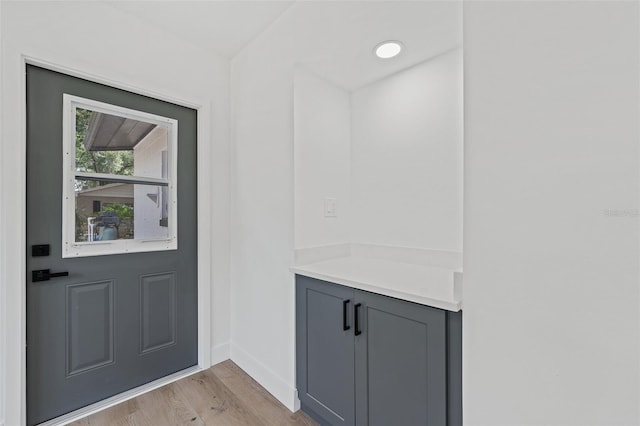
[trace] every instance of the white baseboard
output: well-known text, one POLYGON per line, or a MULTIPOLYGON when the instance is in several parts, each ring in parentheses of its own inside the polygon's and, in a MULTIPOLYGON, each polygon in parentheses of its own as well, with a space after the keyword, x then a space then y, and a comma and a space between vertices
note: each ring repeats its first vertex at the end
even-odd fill
POLYGON ((136 397, 143 394, 196 373, 203 370, 200 366, 194 366, 175 373, 122 393, 72 412, 40 424, 37 426, 62 426, 103 410, 136 397))
POLYGON ((230 344, 228 342, 221 344, 217 345, 211 348, 211 364, 212 366, 224 361, 230 359, 230 344))
POLYGON ((241 368, 262 386, 292 412, 299 410, 300 404, 295 387, 276 374, 247 352, 233 343, 231 343, 231 360, 241 368))

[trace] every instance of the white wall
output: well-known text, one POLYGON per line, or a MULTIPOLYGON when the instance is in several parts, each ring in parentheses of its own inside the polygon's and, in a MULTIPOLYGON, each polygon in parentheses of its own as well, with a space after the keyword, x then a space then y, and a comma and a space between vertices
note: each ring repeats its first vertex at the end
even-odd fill
POLYGON ((291 35, 287 30, 275 32, 271 26, 231 61, 232 121, 232 172, 231 311, 232 359, 276 397, 291 409, 295 409, 294 362, 294 298, 293 275, 287 270, 293 263, 293 62, 289 39, 291 35), (280 48, 272 49, 269 42, 274 42, 280 48))
POLYGON ((465 3, 465 118, 464 365, 464 407, 465 425, 636 425, 640 423, 639 364, 640 360, 638 212, 639 176, 639 2, 474 2, 465 3))
POLYGON ((300 67, 295 70, 294 83, 294 160, 295 174, 294 178, 295 196, 295 248, 302 248, 349 242, 350 209, 351 149, 351 124, 350 93, 300 67), (335 199, 336 217, 325 217, 325 201, 326 197, 335 199))
POLYGON ((2 116, 1 173, 0 234, 2 243, 0 265, 0 312, 5 312, 0 327, 0 336, 6 336, 6 349, 0 352, 0 393, 4 393, 4 413, 0 412, 0 419, 5 418, 5 423, 12 426, 19 423, 21 407, 21 377, 25 372, 21 357, 24 340, 20 332, 24 327, 21 314, 26 280, 24 266, 24 172, 24 108, 22 54, 117 82, 124 86, 141 88, 150 93, 202 105, 201 129, 198 136, 205 141, 199 152, 199 170, 211 178, 199 181, 199 188, 211 197, 200 197, 205 206, 204 213, 212 217, 200 227, 200 249, 211 252, 211 262, 200 262, 199 272, 211 273, 212 325, 213 358, 222 360, 228 355, 229 323, 228 251, 229 239, 228 184, 229 62, 190 45, 113 7, 96 2, 3 2, 1 3, 2 73, 1 100, 2 116))
POLYGON ((463 178, 462 101, 462 50, 453 50, 352 92, 351 188, 353 220, 350 225, 351 241, 358 243, 462 251, 462 182, 463 178))

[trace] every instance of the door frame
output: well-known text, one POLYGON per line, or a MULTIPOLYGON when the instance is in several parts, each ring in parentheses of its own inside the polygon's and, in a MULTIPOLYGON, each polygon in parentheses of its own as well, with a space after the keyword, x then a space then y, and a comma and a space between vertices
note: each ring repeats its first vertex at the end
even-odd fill
MULTIPOLYGON (((11 155, 16 168, 0 170, 0 200, 3 206, 8 206, 10 201, 11 208, 0 208, 0 234, 5 236, 0 243, 0 266, 16 265, 0 272, 5 285, 0 287, 0 322, 8 325, 0 328, 0 348, 6 356, 4 366, 0 365, 0 377, 4 376, 4 393, 0 386, 0 409, 4 403, 5 421, 20 419, 20 424, 26 424, 26 284, 27 280, 26 265, 26 117, 26 68, 28 64, 176 104, 197 110, 197 177, 198 281, 197 285, 198 305, 198 365, 156 381, 151 384, 122 393, 123 398, 128 399, 164 384, 163 379, 168 383, 211 366, 211 253, 212 229, 210 216, 211 208, 211 154, 211 106, 206 102, 190 99, 180 99, 165 93, 159 93, 137 86, 125 83, 103 76, 99 76, 23 54, 20 57, 20 87, 21 99, 19 107, 20 123, 20 137, 10 151, 5 140, 0 147, 1 156, 11 155), (16 348, 15 342, 21 342, 16 348)), ((92 410, 97 411, 121 401, 112 401, 92 410)))

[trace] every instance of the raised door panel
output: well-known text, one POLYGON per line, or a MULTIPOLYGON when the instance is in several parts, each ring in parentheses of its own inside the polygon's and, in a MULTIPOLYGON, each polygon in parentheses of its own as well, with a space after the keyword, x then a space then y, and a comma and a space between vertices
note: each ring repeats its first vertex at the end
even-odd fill
POLYGON ((69 285, 66 290, 67 296, 67 311, 66 315, 67 331, 67 349, 66 354, 67 376, 86 372, 114 362, 114 320, 113 297, 113 281, 104 281, 92 283, 69 285))
POLYGON ((353 330, 349 321, 353 298, 353 289, 298 275, 296 287, 297 343, 297 386, 300 400, 305 411, 310 411, 322 420, 333 425, 353 425, 355 421, 354 399, 354 351, 353 330))
POLYGON ((374 294, 356 290, 356 302, 362 306, 358 309, 359 323, 362 333, 356 339, 355 345, 356 361, 356 417, 358 425, 381 426, 389 425, 402 426, 426 425, 431 426, 445 426, 447 421, 447 386, 446 313, 441 310, 374 294))
POLYGON ((176 343, 176 313, 175 275, 173 272, 141 276, 140 280, 141 292, 141 304, 140 309, 141 317, 140 344, 141 354, 167 347, 176 343))

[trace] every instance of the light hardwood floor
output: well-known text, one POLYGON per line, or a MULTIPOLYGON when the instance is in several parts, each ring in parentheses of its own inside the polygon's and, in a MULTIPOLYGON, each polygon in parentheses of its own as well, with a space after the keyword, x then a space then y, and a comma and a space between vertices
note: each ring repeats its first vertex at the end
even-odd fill
POLYGON ((300 411, 293 414, 241 369, 231 361, 225 361, 205 371, 195 374, 75 422, 70 425, 77 426, 129 425, 134 426, 207 425, 236 426, 317 426, 316 422, 300 411))

